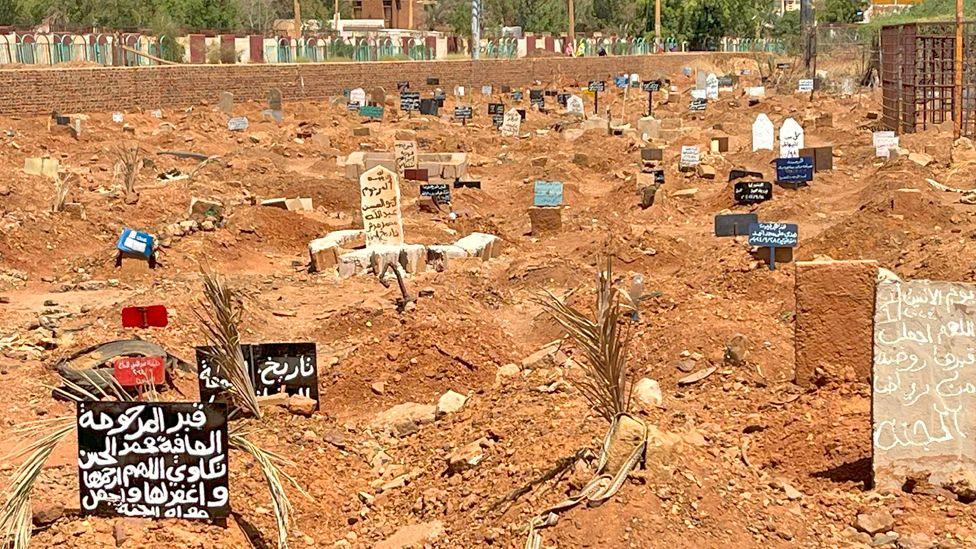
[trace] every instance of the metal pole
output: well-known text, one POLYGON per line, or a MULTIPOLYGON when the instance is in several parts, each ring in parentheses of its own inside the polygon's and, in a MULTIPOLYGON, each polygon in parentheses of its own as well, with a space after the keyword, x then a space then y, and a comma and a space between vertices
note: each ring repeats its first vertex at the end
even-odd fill
POLYGON ((815 14, 813 0, 801 0, 801 17, 804 61, 804 68, 809 79, 814 76, 816 51, 815 48, 815 14))
POLYGON ((472 0, 471 25, 471 43, 470 47, 472 60, 478 60, 480 57, 480 10, 481 12, 480 0, 472 0))
POLYGON ((955 137, 958 138, 962 136, 962 104, 963 100, 962 87, 963 59, 963 0, 956 0, 955 41, 954 80, 954 96, 953 107, 954 129, 955 137))

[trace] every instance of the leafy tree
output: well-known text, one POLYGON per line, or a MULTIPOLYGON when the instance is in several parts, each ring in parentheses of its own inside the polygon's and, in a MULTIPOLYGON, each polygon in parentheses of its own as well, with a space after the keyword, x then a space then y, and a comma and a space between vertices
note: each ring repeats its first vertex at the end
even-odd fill
POLYGON ((825 0, 825 4, 823 10, 818 15, 818 20, 823 22, 832 23, 854 23, 858 18, 858 14, 863 8, 864 4, 862 0, 825 0))

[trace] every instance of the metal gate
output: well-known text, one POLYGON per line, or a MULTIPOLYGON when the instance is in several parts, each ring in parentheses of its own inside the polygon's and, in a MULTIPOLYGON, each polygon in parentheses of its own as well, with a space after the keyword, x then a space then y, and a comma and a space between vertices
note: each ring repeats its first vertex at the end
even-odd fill
MULTIPOLYGON (((885 127, 900 133, 910 133, 951 120, 956 99, 954 85, 955 38, 954 23, 913 23, 883 27, 881 31, 881 67, 883 120, 885 127)), ((962 135, 976 138, 976 48, 976 23, 965 22, 963 33, 962 135)))

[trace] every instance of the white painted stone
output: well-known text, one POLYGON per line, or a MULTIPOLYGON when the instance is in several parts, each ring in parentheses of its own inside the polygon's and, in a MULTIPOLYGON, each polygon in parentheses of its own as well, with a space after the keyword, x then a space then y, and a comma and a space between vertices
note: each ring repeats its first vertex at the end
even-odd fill
POLYGON ((801 125, 792 118, 787 118, 781 127, 779 132, 780 158, 798 158, 800 149, 804 148, 804 131, 801 125))
POLYGON ((580 116, 584 115, 584 105, 583 101, 581 97, 577 95, 570 95, 567 101, 567 113, 571 114, 580 115, 580 116))
POLYGON ((753 151, 764 150, 773 150, 774 146, 774 128, 773 124, 766 114, 760 113, 757 117, 752 127, 752 135, 753 151))
POLYGON ((719 89, 718 80, 717 76, 713 73, 709 73, 706 78, 705 82, 705 86, 706 98, 710 100, 718 99, 719 93, 719 89))
POLYGON ((457 241, 455 245, 465 250, 469 256, 476 257, 486 260, 499 256, 501 251, 501 239, 494 235, 475 232, 457 241))
POLYGON ((360 88, 357 88, 350 91, 349 100, 350 103, 354 103, 364 107, 367 103, 366 98, 366 93, 364 89, 360 88))

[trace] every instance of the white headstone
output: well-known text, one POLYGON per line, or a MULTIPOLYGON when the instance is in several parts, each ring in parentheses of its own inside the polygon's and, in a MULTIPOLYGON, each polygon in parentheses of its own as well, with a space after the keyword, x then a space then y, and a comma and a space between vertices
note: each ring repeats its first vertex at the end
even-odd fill
POLYGON ((763 98, 765 95, 765 86, 758 86, 756 87, 746 87, 745 90, 748 97, 753 98, 763 98))
POLYGON ((349 103, 354 103, 360 106, 364 106, 367 104, 366 99, 366 93, 364 89, 360 88, 357 88, 350 91, 349 99, 349 103))
POLYGON ((493 89, 491 85, 486 85, 482 86, 481 91, 482 95, 490 95, 493 93, 493 89))
POLYGON ((465 89, 464 86, 459 86, 459 85, 454 87, 454 95, 457 97, 464 97, 465 93, 465 89))
POLYGON ((691 89, 691 95, 692 99, 707 99, 707 91, 703 89, 691 89))
POLYGON ((247 129, 249 125, 249 120, 245 117, 236 117, 228 119, 228 130, 233 131, 242 131, 247 129))
POLYGON ((379 245, 394 245, 403 244, 403 224, 400 203, 400 194, 399 183, 397 175, 383 166, 377 166, 361 174, 360 181, 361 206, 367 247, 379 245))
POLYGON ((709 73, 706 78, 706 82, 705 88, 706 94, 706 98, 712 100, 718 99, 719 91, 719 87, 718 80, 717 76, 713 73, 709 73))
POLYGON ((567 113, 580 115, 584 115, 584 104, 583 100, 580 96, 576 95, 570 95, 567 99, 567 113))
POLYGON ((753 151, 764 150, 773 150, 774 146, 774 128, 773 124, 766 114, 760 113, 757 117, 752 127, 752 137, 753 151))
POLYGON ((640 79, 639 74, 635 73, 631 73, 633 74, 630 74, 630 83, 632 87, 637 85, 639 84, 641 80, 640 79))
POLYGON ((403 178, 405 169, 416 169, 418 166, 418 147, 416 141, 398 141, 394 141, 394 155, 396 168, 399 176, 403 178))
POLYGON ((783 123, 779 132, 780 158, 798 158, 800 149, 804 148, 804 129, 792 118, 787 118, 783 123))
POLYGON ((113 112, 112 115, 112 121, 115 123, 122 123, 124 119, 123 114, 120 112, 113 112))
POLYGON ((878 131, 873 133, 872 142, 876 150, 876 156, 879 157, 888 158, 890 154, 890 149, 899 147, 899 137, 895 135, 895 131, 878 131))
POLYGON ((505 113, 501 127, 501 133, 503 137, 514 137, 518 135, 520 131, 521 120, 521 116, 516 109, 512 108, 505 113))
POLYGON ((700 162, 700 152, 697 146, 681 146, 680 167, 686 167, 697 166, 700 162))

